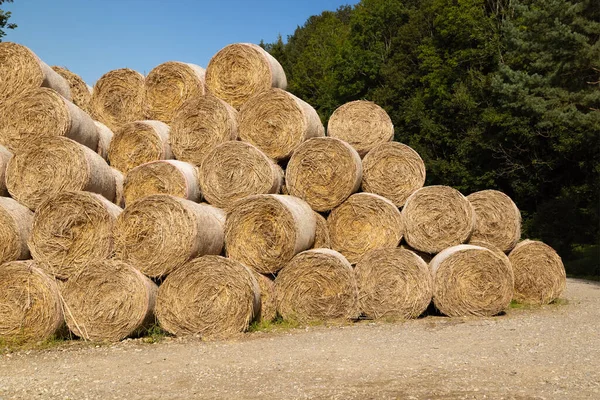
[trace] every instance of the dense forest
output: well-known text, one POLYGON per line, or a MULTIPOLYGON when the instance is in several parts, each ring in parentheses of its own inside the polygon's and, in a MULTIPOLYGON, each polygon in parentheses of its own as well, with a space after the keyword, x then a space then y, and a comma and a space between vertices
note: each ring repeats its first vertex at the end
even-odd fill
POLYGON ((395 124, 395 139, 411 146, 421 154, 427 166, 428 184, 445 184, 453 186, 466 194, 488 188, 500 189, 513 198, 522 211, 524 236, 543 240, 551 245, 568 261, 587 255, 586 263, 567 263, 568 272, 580 275, 600 275, 598 247, 600 224, 600 10, 595 0, 572 1, 560 0, 363 0, 354 7, 347 6, 311 17, 287 39, 262 45, 281 62, 288 76, 288 90, 315 106, 324 123, 339 105, 357 99, 371 100, 385 108, 395 124))

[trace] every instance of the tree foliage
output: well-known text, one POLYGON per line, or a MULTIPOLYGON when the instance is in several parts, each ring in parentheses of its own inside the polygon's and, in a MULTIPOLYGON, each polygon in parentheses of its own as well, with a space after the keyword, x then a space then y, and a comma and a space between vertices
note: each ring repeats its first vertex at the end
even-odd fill
MULTIPOLYGON (((8 21, 11 16, 11 12, 5 11, 1 9, 0 10, 0 41, 2 41, 2 36, 3 38, 6 34, 4 30, 5 29, 14 29, 18 26, 17 25, 13 23, 9 23, 8 21)), ((0 7, 4 2, 10 3, 14 2, 12 1, 14 0, 0 0, 0 7)))

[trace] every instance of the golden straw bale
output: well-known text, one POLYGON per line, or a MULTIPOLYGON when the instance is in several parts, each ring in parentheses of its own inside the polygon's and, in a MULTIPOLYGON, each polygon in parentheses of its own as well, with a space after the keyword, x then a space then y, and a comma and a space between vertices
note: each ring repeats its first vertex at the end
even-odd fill
POLYGON ((176 335, 199 334, 206 338, 220 338, 230 336, 247 330, 250 324, 260 313, 260 288, 251 271, 240 263, 234 260, 215 255, 210 255, 194 259, 178 268, 165 279, 159 289, 156 307, 156 312, 160 325, 169 332, 176 335))
POLYGON ((275 273, 280 269, 296 254, 311 247, 314 242, 316 223, 314 214, 306 202, 293 196, 268 194, 250 196, 239 201, 233 210, 228 214, 225 229, 225 235, 226 249, 228 256, 237 260, 261 273, 275 273))
POLYGON ((96 125, 98 137, 98 143, 96 151, 103 159, 108 160, 108 152, 114 133, 105 125, 98 121, 94 121, 95 126, 96 125))
POLYGON ((30 257, 30 252, 27 243, 31 230, 34 214, 26 207, 9 197, 0 197, 0 264, 5 262, 26 259, 30 257))
POLYGON ((413 192, 423 187, 426 176, 425 165, 418 153, 408 146, 397 142, 387 142, 378 145, 368 152, 363 161, 362 190, 380 195, 390 200, 398 207, 402 207, 413 192))
POLYGON ((315 138, 307 141, 298 147, 289 161, 286 170, 286 188, 291 195, 299 197, 306 201, 315 211, 328 211, 336 207, 359 189, 362 177, 362 165, 358 153, 348 144, 338 139, 332 138, 315 138))
POLYGON ((128 263, 149 277, 163 277, 193 258, 208 254, 220 254, 223 248, 223 231, 225 220, 225 213, 221 210, 206 204, 199 204, 185 199, 163 194, 158 194, 145 197, 128 206, 119 216, 115 230, 116 257, 128 263))
POLYGON ((172 150, 177 159, 200 166, 205 154, 218 145, 224 142, 237 139, 238 133, 237 111, 225 102, 211 95, 197 96, 186 101, 176 113, 172 121, 170 134, 172 150))
POLYGON ((275 300, 275 288, 273 279, 270 277, 259 273, 250 268, 249 268, 258 283, 260 290, 260 297, 261 301, 260 316, 257 320, 262 321, 272 321, 276 318, 277 312, 275 300))
POLYGON ((89 115, 53 90, 48 88, 37 88, 23 93, 10 99, 0 111, 0 142, 13 152, 21 151, 29 147, 32 143, 43 137, 53 137, 58 136, 67 137, 84 145, 91 149, 96 150, 98 142, 97 128, 89 115))
POLYGON ((96 83, 93 89, 91 103, 92 113, 96 119, 109 127, 112 131, 116 131, 123 125, 135 121, 144 119, 145 89, 144 84, 145 80, 144 76, 133 70, 125 68, 111 71, 103 75, 96 83))
POLYGON ((513 296, 514 284, 514 275, 509 261, 505 254, 494 253, 491 249, 470 245, 457 245, 444 250, 434 257, 430 264, 434 282, 433 302, 438 310, 445 315, 453 317, 472 316, 493 316, 506 310, 509 306, 513 296))
POLYGON ((92 150, 67 138, 61 137, 48 137, 39 139, 28 148, 14 155, 9 162, 7 169, 6 182, 8 190, 12 197, 31 209, 35 210, 41 202, 55 194, 65 191, 86 191, 99 193, 112 202, 115 198, 115 176, 105 160, 92 150))
POLYGON ((391 141, 394 135, 394 129, 392 121, 384 109, 372 102, 363 100, 357 100, 345 104, 336 109, 330 117, 327 128, 327 136, 338 138, 347 142, 355 148, 361 157, 365 156, 368 152, 379 144, 391 141))
MULTIPOLYGON (((408 250, 416 254, 421 258, 428 264, 432 260, 434 255, 420 251, 417 250, 413 248, 404 242, 402 242, 399 247, 399 248, 408 250)), ((481 247, 485 247, 487 246, 483 246, 481 247)))
POLYGON ((262 152, 251 144, 238 141, 230 141, 219 145, 208 152, 199 167, 199 180, 205 199, 213 205, 227 210, 231 209, 237 201, 250 195, 261 194, 278 193, 282 182, 282 171, 280 167, 262 152))
POLYGON ((476 216, 476 221, 475 228, 471 237, 470 242, 479 241, 489 243, 507 253, 515 247, 521 236, 521 215, 518 208, 509 196, 499 191, 493 190, 484 190, 470 194, 467 198, 473 206, 476 216))
POLYGON ((437 253, 446 248, 466 242, 470 237, 476 222, 476 215, 470 202, 457 190, 447 186, 428 186, 415 191, 407 200, 402 211, 404 227, 405 240, 410 246, 417 250, 432 254, 437 253))
POLYGON ((358 291, 354 272, 349 262, 339 253, 330 249, 312 249, 298 254, 280 271, 275 280, 275 294, 278 313, 286 320, 305 322, 321 320, 329 320, 352 319, 358 317, 359 312, 357 305, 358 291))
POLYGON ((547 304, 560 297, 566 286, 566 275, 564 266, 561 258, 553 248, 540 241, 524 240, 516 245, 514 249, 510 252, 509 257, 515 277, 515 290, 514 299, 521 303, 539 305, 547 304))
POLYGON ((0 145, 0 196, 6 196, 8 193, 6 186, 6 177, 5 179, 6 169, 9 161, 13 154, 7 149, 4 146, 0 145))
POLYGON ((89 86, 85 83, 81 77, 64 67, 56 66, 52 66, 51 68, 68 82, 73 103, 84 111, 89 114, 91 113, 91 109, 90 105, 92 93, 89 86))
POLYGON ((187 99, 205 95, 205 70, 198 65, 174 61, 170 61, 159 65, 151 70, 145 80, 146 112, 146 118, 153 120, 157 120, 170 124, 176 112, 187 99))
POLYGON ((62 306, 56 281, 48 276, 40 269, 36 267, 36 263, 30 260, 8 262, 0 266, 0 339, 18 342, 27 341, 43 341, 49 339, 59 331, 64 325, 62 306))
POLYGON ((403 236, 403 228, 401 214, 397 207, 390 201, 381 196, 370 193, 358 193, 351 196, 343 203, 332 211, 327 219, 327 223, 331 240, 331 248, 339 252, 346 257, 351 264, 355 264, 369 251, 378 248, 394 248, 398 246, 403 236))
POLYGON ((256 94, 272 88, 286 89, 287 81, 284 71, 279 62, 261 47, 254 44, 242 43, 227 45, 210 59, 206 72, 206 86, 216 96, 238 109, 251 97, 256 94))
POLYGON ((331 248, 331 240, 328 226, 327 225, 327 220, 319 213, 315 212, 316 223, 315 240, 312 248, 331 248))
POLYGON ((36 56, 32 51, 25 46, 9 42, 2 42, 0 45, 0 103, 1 103, 25 91, 42 87, 48 87, 53 89, 69 100, 71 99, 71 95, 69 85, 67 81, 36 56))
POLYGON ((147 120, 128 123, 115 133, 109 147, 108 156, 111 166, 125 173, 138 166, 151 161, 172 159, 173 157, 169 142, 169 126, 159 121, 154 121, 147 120))
POLYGON ((324 128, 315 109, 307 103, 282 89, 272 89, 260 93, 248 100, 240 110, 239 115, 239 135, 242 140, 252 143, 270 157, 277 160, 288 159, 297 147, 309 138, 324 136, 324 128))
POLYGON ((89 263, 88 267, 68 280, 60 289, 64 300, 66 324, 72 333, 86 340, 97 341, 118 341, 128 337, 137 335, 155 323, 154 308, 158 289, 155 283, 138 271, 125 263, 115 260, 102 260, 89 263))
POLYGON ((406 319, 417 318, 426 310, 432 300, 433 290, 433 279, 427 263, 414 252, 400 248, 383 248, 370 251, 358 262, 354 270, 356 275, 359 294, 359 308, 367 317, 375 319, 384 318, 397 318, 406 319))
POLYGON ((33 225, 28 244, 33 258, 49 275, 63 279, 69 279, 88 267, 92 264, 110 257, 114 254, 114 245, 113 232, 117 217, 122 212, 121 208, 96 193, 67 191, 56 194, 40 204, 34 216, 33 225))

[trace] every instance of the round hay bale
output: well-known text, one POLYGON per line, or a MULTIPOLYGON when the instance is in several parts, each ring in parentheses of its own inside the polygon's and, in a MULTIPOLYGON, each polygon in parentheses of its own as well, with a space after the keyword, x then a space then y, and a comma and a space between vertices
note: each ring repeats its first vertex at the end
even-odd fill
POLYGON ((116 132, 110 144, 108 154, 108 159, 113 167, 125 173, 138 166, 151 161, 172 159, 173 157, 169 142, 169 126, 159 121, 153 121, 147 120, 128 123, 116 132))
POLYGON ((37 88, 23 93, 7 102, 6 106, 0 113, 0 140, 9 150, 16 152, 24 150, 42 137, 53 137, 58 136, 67 137, 86 146, 91 149, 96 150, 98 143, 98 135, 96 126, 89 115, 53 90, 48 88, 37 88))
POLYGON ((207 152, 223 142, 237 139, 238 135, 237 111, 225 102, 211 95, 197 96, 186 101, 176 113, 172 122, 170 135, 172 150, 177 159, 191 163, 199 166, 207 152))
MULTIPOLYGON (((408 250, 414 253, 424 260, 428 265, 431 260, 432 260, 434 255, 427 253, 419 251, 411 247, 407 244, 403 242, 402 242, 399 247, 399 248, 403 249, 408 250)), ((484 247, 486 246, 481 246, 484 247)))
POLYGON ((279 273, 275 281, 275 294, 278 313, 286 320, 305 322, 320 320, 354 319, 358 316, 357 300, 358 296, 357 285, 354 272, 349 262, 339 253, 330 249, 312 249, 296 255, 279 273))
POLYGON ((316 211, 328 211, 339 205, 359 189, 362 177, 362 164, 358 154, 349 144, 334 138, 315 138, 307 141, 298 147, 289 161, 286 170, 286 187, 290 194, 302 198, 316 211))
POLYGON ((258 194, 273 194, 279 192, 282 181, 282 170, 262 152, 251 144, 239 141, 230 141, 219 145, 207 153, 199 168, 199 180, 205 199, 215 206, 228 210, 232 208, 237 201, 248 196, 258 194))
POLYGON ((120 207, 125 208, 124 185, 124 175, 119 171, 117 169, 111 168, 111 170, 115 179, 115 196, 114 203, 120 207))
POLYGON ((103 75, 96 83, 93 89, 91 103, 92 112, 95 118, 107 126, 114 131, 118 130, 121 126, 130 122, 144 119, 145 88, 144 83, 145 79, 143 75, 131 69, 124 68, 111 71, 103 75))
POLYGON ((404 226, 404 236, 407 243, 415 249, 432 254, 437 253, 446 248, 466 242, 470 237, 476 223, 476 215, 470 202, 457 190, 447 186, 428 186, 415 191, 407 200, 402 211, 404 226))
POLYGON ((397 142, 387 142, 376 146, 364 157, 363 162, 362 190, 380 195, 389 199, 398 207, 402 207, 413 192, 423 187, 426 176, 425 165, 418 153, 408 146, 397 142))
POLYGON ((261 274, 249 268, 257 282, 260 289, 260 300, 261 304, 260 313, 260 318, 257 318, 257 321, 272 321, 277 317, 277 312, 274 294, 274 282, 272 277, 261 274))
POLYGON ((410 319, 419 317, 428 307, 432 299, 433 291, 433 279, 427 263, 414 252, 400 248, 382 248, 368 252, 357 264, 354 270, 356 275, 358 290, 359 308, 367 317, 375 319, 384 318, 393 318, 410 319))
POLYGON ((55 280, 47 276, 43 271, 36 267, 35 261, 14 261, 3 264, 0 269, 0 339, 13 340, 18 342, 25 341, 43 341, 50 338, 59 331, 64 324, 62 308, 58 287, 55 280))
POLYGON ((206 72, 206 86, 216 96, 238 109, 250 98, 254 95, 272 88, 286 89, 287 81, 285 73, 278 61, 262 48, 254 44, 242 43, 227 45, 213 56, 209 62, 206 72))
POLYGON ((240 110, 239 115, 239 135, 241 139, 253 144, 270 157, 276 160, 288 159, 297 147, 310 138, 324 136, 324 128, 315 109, 307 103, 282 89, 271 89, 255 96, 248 100, 240 110))
POLYGON ((2 42, 0 45, 0 103, 29 90, 41 87, 48 87, 56 91, 66 98, 70 100, 71 98, 69 83, 62 77, 36 56, 31 50, 24 46, 15 43, 7 42, 2 42))
POLYGON ((85 340, 98 341, 119 341, 128 337, 137 335, 154 323, 154 308, 158 287, 151 280, 135 269, 120 261, 114 260, 102 260, 89 263, 88 267, 67 281, 61 289, 64 302, 66 324, 72 333, 85 340))
POLYGON ((115 200, 115 175, 102 157, 90 149, 65 137, 49 137, 39 139, 21 152, 14 155, 9 162, 7 169, 6 182, 8 190, 12 197, 33 210, 37 208, 40 203, 58 193, 65 191, 87 191, 101 194, 110 201, 115 200))
POLYGON ((142 198, 127 207, 118 217, 114 235, 115 239, 116 257, 128 263, 149 277, 163 277, 192 258, 208 254, 220 254, 223 247, 223 229, 225 221, 225 213, 221 210, 206 204, 198 204, 188 200, 164 194, 158 194, 142 198))
POLYGON ((154 120, 158 120, 167 123, 171 123, 176 112, 187 99, 205 95, 205 86, 204 82, 205 70, 198 65, 174 61, 170 61, 159 65, 150 71, 145 80, 146 112, 146 118, 154 120))
POLYGON ((49 275, 63 279, 69 279, 88 267, 92 264, 111 257, 114 252, 114 245, 113 232, 117 217, 122 212, 121 208, 96 193, 67 191, 59 193, 40 204, 34 216, 32 229, 28 244, 33 258, 49 275))
POLYGON ((477 241, 489 243, 507 253, 515 247, 521 236, 521 215, 518 208, 509 196, 499 191, 493 190, 484 190, 470 194, 467 198, 473 206, 476 216, 476 222, 474 230, 471 237, 470 242, 477 241))
POLYGON ((27 243, 32 228, 34 214, 26 207, 9 197, 0 197, 0 265, 5 262, 26 259, 30 257, 30 252, 27 243))
POLYGON ((228 214, 225 229, 225 235, 226 249, 228 256, 237 260, 261 273, 275 273, 285 265, 296 254, 311 247, 314 242, 316 223, 314 213, 306 203, 300 199, 292 196, 269 194, 251 196, 239 201, 234 209, 228 214))
POLYGON ((85 83, 81 77, 64 67, 56 66, 52 66, 51 68, 68 82, 73 103, 84 111, 89 114, 91 113, 91 109, 90 105, 92 92, 90 91, 90 87, 85 83))
POLYGON ((515 288, 514 299, 521 303, 539 305, 547 304, 560 297, 566 286, 566 275, 564 266, 560 256, 556 252, 553 248, 540 241, 524 240, 515 246, 508 256, 511 263, 514 274, 515 282, 515 288))
POLYGON ((195 202, 199 202, 201 198, 201 191, 198 183, 197 168, 193 165, 185 162, 173 160, 160 160, 143 164, 130 170, 127 174, 124 183, 124 196, 126 204, 128 205, 141 198, 154 194, 167 194, 183 198, 195 202))
POLYGON ((384 109, 372 102, 363 100, 357 100, 345 104, 336 109, 330 117, 327 128, 327 136, 338 138, 347 142, 355 148, 362 157, 379 144, 391 141, 394 135, 394 126, 389 116, 384 109))
POLYGON ((358 193, 351 196, 343 203, 332 211, 327 219, 327 223, 331 240, 331 248, 343 254, 351 264, 356 264, 368 251, 379 248, 396 248, 402 239, 402 220, 400 211, 392 202, 380 196, 370 193, 358 193))
POLYGON ((509 260, 504 254, 500 255, 486 248, 470 245, 457 245, 444 250, 434 257, 430 264, 434 282, 433 301, 437 309, 443 314, 452 317, 473 316, 493 316, 506 310, 510 304, 513 296, 514 282, 514 276, 509 260))
POLYGON ((6 186, 6 177, 5 179, 6 169, 9 161, 13 154, 4 147, 5 146, 0 145, 0 196, 6 196, 8 193, 6 186))
POLYGON ((327 220, 319 213, 315 212, 316 224, 315 238, 313 248, 331 248, 331 241, 330 236, 329 229, 327 225, 327 220))
POLYGON ((96 151, 103 159, 108 160, 108 152, 114 133, 105 125, 98 121, 94 121, 95 126, 96 124, 98 139, 98 143, 96 151))
POLYGON ((177 269, 166 278, 159 289, 156 307, 156 314, 160 324, 167 331, 176 335, 199 334, 206 338, 216 338, 229 336, 247 330, 250 324, 260 311, 260 289, 251 271, 240 263, 234 260, 214 255, 194 259, 177 269))

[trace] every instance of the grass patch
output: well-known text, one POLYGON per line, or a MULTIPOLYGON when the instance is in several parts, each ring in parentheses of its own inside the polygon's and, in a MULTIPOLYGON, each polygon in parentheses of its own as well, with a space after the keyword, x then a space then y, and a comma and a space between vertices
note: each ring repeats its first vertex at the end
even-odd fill
POLYGON ((142 337, 142 342, 147 343, 157 343, 162 341, 166 338, 171 336, 171 334, 161 328, 158 324, 155 324, 147 330, 146 335, 142 337))
POLYGON ((17 351, 32 350, 45 350, 54 348, 64 344, 72 339, 63 335, 55 335, 43 341, 31 341, 24 338, 14 338, 8 339, 4 338, 0 338, 0 354, 5 353, 9 353, 17 351))
POLYGON ((301 325, 295 321, 285 320, 281 317, 277 317, 277 318, 271 321, 262 321, 254 322, 249 326, 248 332, 264 332, 283 331, 297 328, 301 325))

